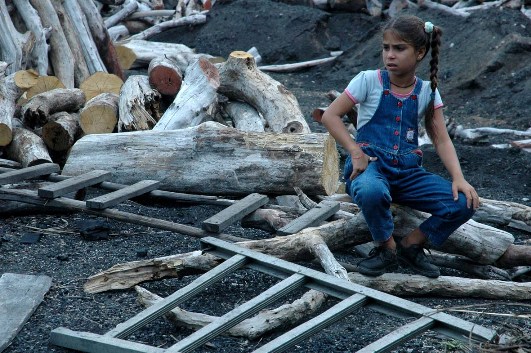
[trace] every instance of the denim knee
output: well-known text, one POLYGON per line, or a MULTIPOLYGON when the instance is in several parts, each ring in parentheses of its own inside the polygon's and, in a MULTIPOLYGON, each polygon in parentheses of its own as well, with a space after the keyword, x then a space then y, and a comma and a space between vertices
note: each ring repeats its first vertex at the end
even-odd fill
POLYGON ((377 183, 369 183, 365 182, 363 183, 352 183, 351 191, 355 202, 360 208, 365 209, 373 209, 376 207, 382 207, 385 209, 389 209, 391 202, 391 198, 390 194, 388 190, 377 183))
POLYGON ((458 195, 458 199, 455 203, 455 207, 452 207, 450 214, 445 218, 458 222, 462 224, 466 223, 470 219, 471 219, 475 211, 473 207, 467 207, 467 200, 464 194, 460 193, 458 195))

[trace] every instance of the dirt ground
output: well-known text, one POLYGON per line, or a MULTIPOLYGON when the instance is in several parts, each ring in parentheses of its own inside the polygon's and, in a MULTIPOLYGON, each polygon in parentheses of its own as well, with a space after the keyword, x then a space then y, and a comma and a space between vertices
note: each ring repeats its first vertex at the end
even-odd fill
MULTIPOLYGON (((101 219, 78 214, 25 215, 5 214, 0 217, 0 272, 43 274, 53 277, 53 286, 42 303, 5 353, 48 352, 72 352, 48 343, 50 331, 60 325, 74 330, 103 333, 142 310, 133 290, 88 294, 82 289, 87 277, 118 263, 193 251, 200 247, 197 239, 162 230, 109 221, 110 233, 107 239, 92 241, 80 237, 79 225, 84 221, 101 219), (19 241, 25 233, 38 233, 43 236, 36 244, 23 244, 19 241)), ((324 93, 332 89, 342 91, 358 71, 381 67, 379 29, 384 20, 359 13, 330 13, 304 6, 294 6, 268 0, 217 1, 203 26, 166 31, 152 40, 181 43, 194 47, 197 51, 225 57, 232 51, 256 47, 267 65, 304 61, 328 56, 330 51, 345 51, 335 63, 287 74, 270 74, 295 94, 313 132, 324 132, 323 127, 311 119, 312 109, 330 104, 324 93)), ((524 130, 531 128, 531 60, 531 21, 518 10, 493 9, 474 13, 467 19, 430 10, 407 10, 443 28, 444 32, 439 75, 446 115, 466 127, 494 127, 524 130)), ((531 154, 515 149, 495 149, 489 145, 524 138, 500 134, 474 146, 458 139, 454 141, 466 177, 482 197, 517 202, 531 206, 531 154)), ((490 300, 469 298, 414 297, 409 299, 427 306, 448 310, 451 314, 517 337, 530 337, 529 301, 490 300), (458 306, 468 306, 468 312, 450 311, 458 306), (521 317, 501 315, 508 313, 528 315, 521 317)), ((404 322, 364 308, 297 346, 292 352, 355 352, 404 322)), ((182 308, 218 315, 257 294, 276 281, 252 271, 241 271, 209 289, 206 293, 187 302, 182 308)), ((129 201, 118 207, 122 210, 200 227, 202 221, 220 211, 220 206, 143 204, 129 201)), ((476 346, 458 342, 431 332, 412 340, 393 351, 402 353, 439 352, 481 352, 476 346)), ((167 320, 158 320, 129 339, 167 347, 192 332, 186 329, 177 329, 167 320)), ((217 338, 195 352, 250 352, 275 337, 276 333, 256 342, 226 337, 217 338)), ((164 297, 193 280, 194 275, 177 279, 167 279, 142 284, 148 289, 164 297)), ((425 153, 424 165, 427 169, 445 175, 445 171, 431 146, 422 146, 425 153)), ((232 225, 226 233, 254 239, 271 236, 263 232, 232 225)), ((504 227, 516 237, 515 244, 529 243, 529 234, 504 227)), ((336 255, 343 260, 355 262, 357 258, 350 248, 336 255)), ((442 275, 467 276, 456 271, 443 268, 442 275)), ((531 342, 520 345, 521 352, 531 352, 531 342)), ((428 70, 423 64, 418 74, 425 78, 428 70)))

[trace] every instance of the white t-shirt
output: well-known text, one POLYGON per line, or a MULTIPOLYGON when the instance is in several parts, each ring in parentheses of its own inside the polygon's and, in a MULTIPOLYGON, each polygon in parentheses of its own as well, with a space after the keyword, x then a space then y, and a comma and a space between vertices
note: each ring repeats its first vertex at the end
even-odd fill
MULTIPOLYGON (((346 93, 358 107, 358 113, 357 128, 358 130, 370 120, 374 115, 378 107, 383 89, 381 71, 379 70, 372 70, 362 71, 353 78, 345 90, 346 93)), ((425 110, 429 103, 431 92, 430 81, 422 81, 422 87, 418 99, 418 112, 419 122, 423 118, 425 110)), ((434 106, 436 110, 443 106, 442 100, 438 90, 436 88, 434 106)), ((395 97, 401 100, 405 99, 410 96, 413 92, 415 86, 414 84, 411 90, 408 94, 400 94, 391 92, 395 97)))

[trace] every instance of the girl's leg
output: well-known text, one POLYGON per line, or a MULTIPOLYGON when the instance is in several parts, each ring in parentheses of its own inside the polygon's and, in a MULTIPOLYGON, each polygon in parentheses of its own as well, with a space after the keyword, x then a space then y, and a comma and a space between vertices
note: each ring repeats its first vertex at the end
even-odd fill
POLYGON ((398 266, 396 254, 396 245, 391 235, 394 228, 392 216, 390 209, 391 199, 388 182, 379 172, 376 163, 371 163, 367 169, 355 179, 350 184, 349 194, 353 197, 353 201, 360 207, 368 226, 374 241, 377 245, 371 252, 368 258, 361 261, 357 264, 357 268, 360 273, 371 276, 376 276, 396 270, 398 266))
POLYGON ((419 230, 424 234, 431 245, 436 246, 440 246, 454 231, 471 218, 474 212, 474 208, 468 208, 466 204, 466 197, 460 192, 458 199, 454 201, 450 181, 420 168, 415 170, 401 180, 400 184, 393 188, 393 198, 395 202, 431 214, 431 216, 419 226, 419 230))

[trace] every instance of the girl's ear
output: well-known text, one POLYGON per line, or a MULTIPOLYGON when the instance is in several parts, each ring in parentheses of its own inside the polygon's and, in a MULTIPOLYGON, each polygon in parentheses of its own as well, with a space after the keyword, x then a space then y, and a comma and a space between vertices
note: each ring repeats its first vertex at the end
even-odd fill
POLYGON ((424 57, 426 54, 426 48, 423 47, 418 50, 417 51, 416 56, 417 54, 417 61, 421 61, 424 57))

